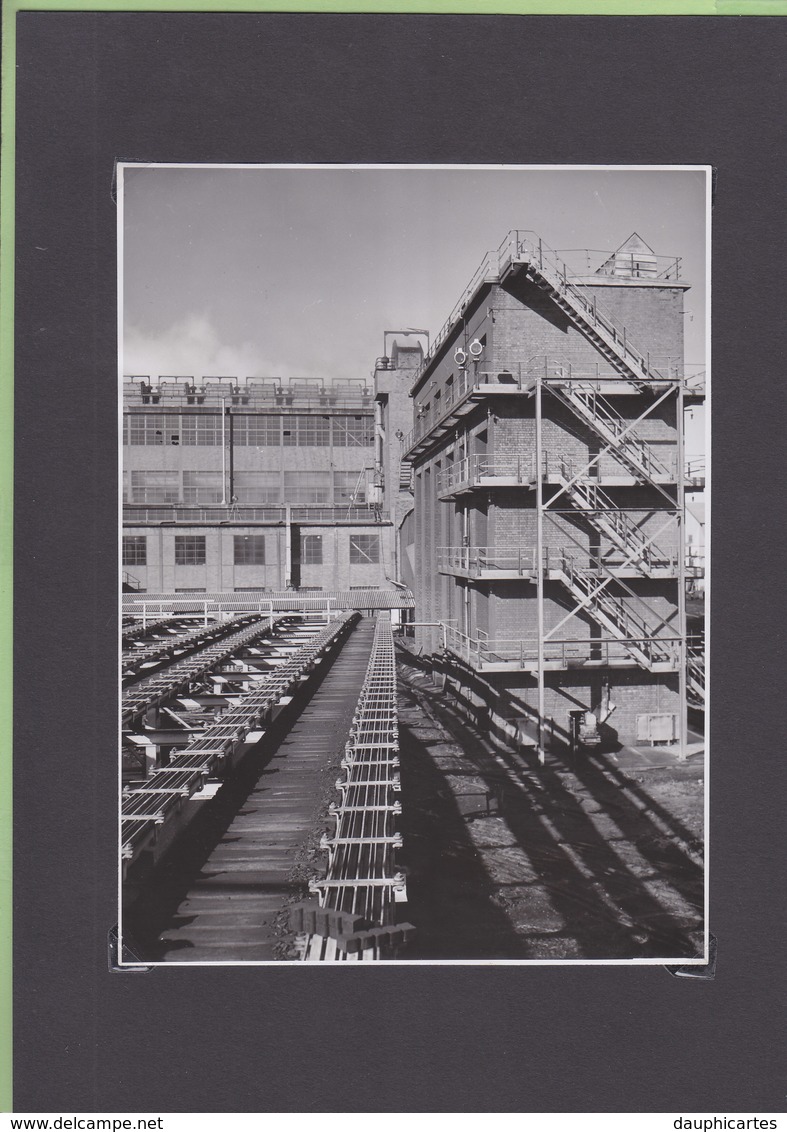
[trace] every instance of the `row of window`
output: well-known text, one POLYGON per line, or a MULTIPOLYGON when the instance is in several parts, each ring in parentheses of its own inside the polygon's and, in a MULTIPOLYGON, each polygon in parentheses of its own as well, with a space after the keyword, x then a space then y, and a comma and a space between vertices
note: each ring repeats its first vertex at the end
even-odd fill
MULTIPOLYGON (((317 472, 237 471, 232 477, 232 497, 240 505, 325 504, 361 506, 366 502, 366 472, 351 471, 317 472)), ((218 504, 224 499, 222 471, 144 470, 130 472, 130 502, 144 504, 182 503, 187 504, 218 504)))
POLYGON ((230 443, 241 446, 362 447, 373 445, 375 423, 370 415, 349 416, 263 415, 222 417, 218 415, 195 415, 129 413, 124 416, 123 443, 129 445, 162 445, 219 446, 230 443))
MULTIPOLYGON (((266 535, 234 535, 234 565, 266 565, 266 535)), ((206 564, 206 535, 175 535, 175 564, 185 566, 206 564)), ((380 538, 378 534, 351 534, 349 542, 350 563, 356 565, 380 563, 380 538)), ((147 566, 147 535, 123 536, 123 566, 147 566)), ((323 536, 315 534, 301 534, 300 539, 300 562, 304 565, 323 565, 323 536)))

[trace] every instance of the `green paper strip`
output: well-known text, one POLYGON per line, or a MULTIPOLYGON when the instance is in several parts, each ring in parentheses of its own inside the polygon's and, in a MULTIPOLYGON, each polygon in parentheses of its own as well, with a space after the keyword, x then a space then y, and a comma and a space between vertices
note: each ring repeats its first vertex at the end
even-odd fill
POLYGON ((11 0, 10 10, 58 11, 110 11, 262 13, 266 12, 293 13, 323 12, 340 13, 463 14, 645 16, 787 16, 787 0, 224 0, 79 0, 11 0))

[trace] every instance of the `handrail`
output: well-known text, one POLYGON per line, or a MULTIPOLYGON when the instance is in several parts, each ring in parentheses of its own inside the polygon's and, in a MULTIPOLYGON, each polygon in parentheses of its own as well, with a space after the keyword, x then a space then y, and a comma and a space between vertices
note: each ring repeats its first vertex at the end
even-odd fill
MULTIPOLYGON (((604 664, 618 662, 638 664, 637 653, 652 652, 652 639, 647 637, 637 637, 601 640, 589 637, 549 639, 542 644, 545 663, 569 667, 584 663, 604 664)), ((489 638, 484 635, 470 636, 449 625, 445 625, 446 647, 466 661, 479 667, 496 664, 511 664, 518 667, 533 666, 538 662, 539 649, 537 638, 489 638)), ((654 659, 659 663, 678 665, 680 661, 680 637, 658 638, 661 651, 654 659)))
MULTIPOLYGON (((438 570, 461 570, 469 574, 490 574, 494 571, 535 575, 537 571, 536 546, 525 546, 504 550, 489 546, 441 546, 436 548, 438 570)), ((611 546, 600 552, 582 552, 576 547, 556 543, 543 547, 543 567, 546 572, 572 571, 587 575, 595 580, 601 572, 611 572, 627 568, 636 570, 637 566, 630 552, 611 546)), ((679 557, 677 549, 660 550, 649 543, 648 569, 675 573, 678 568, 679 557)))
POLYGON ((448 414, 476 392, 493 393, 497 391, 531 393, 534 386, 534 377, 523 371, 521 364, 489 361, 473 363, 471 368, 460 370, 452 386, 443 388, 440 399, 430 404, 428 410, 418 409, 416 424, 403 440, 402 449, 405 455, 415 443, 428 434, 445 419, 448 414))

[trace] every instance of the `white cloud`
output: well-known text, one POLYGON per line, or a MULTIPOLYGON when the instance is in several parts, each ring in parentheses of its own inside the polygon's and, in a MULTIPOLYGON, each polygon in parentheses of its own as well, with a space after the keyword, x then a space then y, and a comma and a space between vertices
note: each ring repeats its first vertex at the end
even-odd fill
POLYGON ((274 364, 264 359, 255 344, 248 341, 235 345, 224 344, 207 315, 191 314, 158 334, 147 333, 132 325, 125 327, 123 363, 124 373, 157 376, 165 374, 201 377, 206 375, 219 376, 279 375, 281 371, 274 364))

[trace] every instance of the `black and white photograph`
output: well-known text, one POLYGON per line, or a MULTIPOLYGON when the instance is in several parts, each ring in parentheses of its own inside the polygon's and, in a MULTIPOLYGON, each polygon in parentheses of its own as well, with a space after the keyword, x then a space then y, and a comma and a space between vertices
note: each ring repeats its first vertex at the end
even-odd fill
POLYGON ((706 964, 708 960, 706 653, 711 171, 707 166, 345 165, 206 165, 128 163, 117 168, 121 593, 118 855, 121 966, 367 962, 405 964, 706 964))

